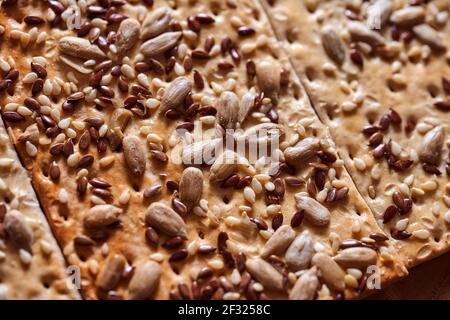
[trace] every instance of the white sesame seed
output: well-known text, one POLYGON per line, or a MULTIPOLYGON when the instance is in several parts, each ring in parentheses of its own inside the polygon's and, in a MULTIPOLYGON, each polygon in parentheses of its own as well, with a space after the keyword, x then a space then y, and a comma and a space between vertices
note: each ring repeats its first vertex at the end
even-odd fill
POLYGON ((107 156, 100 159, 99 161, 99 165, 103 168, 110 166, 115 160, 115 156, 113 155, 109 156, 107 156))
POLYGON ((155 133, 149 133, 147 136, 147 140, 148 142, 159 143, 159 144, 163 143, 163 139, 158 135, 155 133))
POLYGON ((177 62, 174 67, 174 72, 179 76, 185 75, 185 70, 183 66, 177 62))
POLYGON ((76 138, 77 134, 77 132, 71 128, 67 128, 65 131, 65 132, 68 137, 73 139, 76 138))
POLYGON ((150 82, 147 76, 143 73, 139 73, 137 77, 137 79, 139 83, 140 84, 144 87, 146 87, 146 88, 150 86, 150 82))
POLYGON ((366 168, 366 164, 364 160, 359 158, 355 158, 353 159, 355 167, 355 168, 360 171, 364 171, 366 168))
POLYGON ((376 165, 372 168, 371 173, 372 180, 373 179, 378 181, 381 177, 381 170, 379 166, 380 165, 376 165))
POLYGON ((240 293, 236 292, 227 292, 223 295, 223 299, 226 300, 239 300, 240 298, 240 293))
POLYGON ((207 265, 212 269, 215 270, 222 270, 224 268, 224 264, 222 260, 217 259, 213 259, 213 260, 208 261, 207 265))
POLYGON ((233 269, 233 270, 230 276, 230 282, 235 285, 237 285, 239 284, 241 280, 241 276, 238 270, 237 269, 233 269))
POLYGON ((86 126, 85 122, 77 120, 75 120, 71 122, 72 126, 77 130, 80 131, 84 130, 84 129, 86 126))
POLYGON ((100 84, 104 86, 108 86, 112 81, 113 77, 111 74, 107 74, 107 75, 102 76, 100 83, 100 84))
POLYGON ((77 166, 80 159, 80 154, 76 152, 76 153, 71 154, 67 159, 67 164, 69 167, 73 167, 77 166))
POLYGON ((84 168, 80 170, 77 173, 76 178, 77 180, 88 176, 89 172, 87 169, 84 168))
POLYGON ((0 158, 0 168, 5 169, 9 168, 13 165, 14 161, 14 159, 6 158, 0 158))
POLYGON ((436 181, 432 180, 425 182, 420 186, 421 189, 427 192, 428 191, 435 191, 437 189, 438 185, 436 181))
POLYGON ((356 218, 353 220, 352 229, 352 233, 357 234, 361 232, 361 223, 359 219, 360 218, 356 218))
POLYGON ((63 130, 67 129, 70 125, 72 120, 71 118, 65 118, 58 122, 58 127, 63 130))
POLYGON ((262 190, 262 185, 257 179, 253 179, 251 183, 251 187, 254 191, 256 194, 260 194, 261 193, 263 189, 262 190))
POLYGON ((399 231, 403 231, 407 228, 409 221, 409 219, 407 218, 405 218, 400 220, 396 222, 396 227, 399 231))
POLYGON ((65 141, 66 140, 66 136, 65 133, 61 133, 59 134, 58 134, 54 140, 55 143, 60 143, 65 141))
POLYGON ((107 124, 103 124, 99 129, 99 135, 100 137, 104 137, 106 134, 108 130, 108 126, 107 124))
POLYGON ((48 256, 53 253, 53 246, 47 241, 45 240, 43 240, 40 242, 40 246, 43 253, 48 256))
POLYGON ((43 86, 43 93, 46 95, 51 95, 51 94, 53 90, 53 86, 50 80, 48 79, 46 79, 43 86))
POLYGON ((35 157, 36 156, 38 151, 37 147, 30 142, 31 141, 26 141, 25 147, 26 145, 26 150, 27 154, 31 157, 35 157))
POLYGON ((146 100, 145 105, 146 107, 150 109, 154 109, 158 107, 160 105, 160 101, 154 98, 150 98, 146 100))
POLYGON ((351 101, 346 101, 342 103, 342 110, 345 112, 351 112, 355 110, 356 109, 358 105, 355 103, 351 101))
POLYGON ((123 64, 121 67, 121 73, 126 77, 130 79, 134 79, 135 77, 135 72, 133 68, 129 65, 127 64, 123 64))
POLYGON ((450 197, 446 195, 443 197, 443 200, 446 206, 449 207, 450 207, 450 197))
POLYGON ((4 73, 5 71, 5 73, 10 71, 11 69, 11 67, 8 62, 7 63, 4 59, 0 58, 0 68, 4 73))
POLYGON ((31 116, 32 115, 32 111, 26 107, 24 106, 20 106, 17 108, 17 112, 21 115, 25 117, 31 116))
POLYGON ((95 195, 91 195, 90 199, 93 204, 98 205, 106 204, 106 202, 101 198, 95 195))
POLYGON ((359 286, 357 279, 352 275, 348 274, 346 274, 344 278, 345 284, 349 287, 354 288, 358 288, 359 286))
POLYGON ((429 238, 430 234, 431 233, 427 230, 425 229, 421 229, 419 230, 413 231, 412 234, 415 237, 421 240, 425 240, 429 238))
POLYGON ((61 188, 58 194, 58 199, 60 203, 65 204, 68 202, 68 194, 66 190, 67 189, 61 188))
POLYGON ((226 217, 224 221, 225 221, 225 224, 229 227, 233 227, 240 224, 241 223, 240 219, 236 218, 238 217, 231 216, 227 216, 229 217, 226 217))
POLYGON ((276 204, 272 204, 268 206, 267 205, 266 211, 269 216, 272 216, 279 212, 280 212, 281 208, 281 206, 276 204))
POLYGON ((264 289, 263 285, 258 282, 255 282, 253 285, 253 289, 257 292, 262 292, 264 289))
POLYGON ((359 280, 362 276, 362 271, 358 269, 354 268, 350 268, 346 270, 348 274, 352 275, 355 279, 359 280))
POLYGON ((209 116, 203 116, 198 119, 204 124, 207 125, 213 125, 215 123, 216 117, 212 115, 207 115, 209 116))
POLYGON ((252 188, 247 186, 247 187, 244 188, 244 197, 248 202, 252 204, 256 202, 256 196, 255 192, 252 188))
POLYGON ((151 254, 149 258, 154 261, 158 262, 162 262, 164 260, 164 256, 160 253, 154 253, 152 254, 151 254))
POLYGON ((37 74, 33 72, 28 72, 30 73, 27 73, 24 77, 22 81, 24 82, 22 83, 29 84, 34 83, 38 78, 37 74))
POLYGON ((27 251, 23 249, 21 249, 20 248, 19 253, 20 260, 23 264, 28 265, 31 263, 32 259, 32 255, 27 251))
POLYGON ((9 103, 5 105, 4 110, 5 111, 16 111, 18 109, 19 105, 20 104, 14 103, 9 103))
POLYGON ((54 120, 57 122, 59 122, 61 117, 61 113, 59 109, 55 108, 53 108, 50 113, 50 115, 53 119, 54 120))
POLYGON ((446 212, 446 213, 444 217, 445 221, 450 224, 450 211, 446 212))
POLYGON ((124 190, 119 197, 119 199, 118 200, 121 205, 125 205, 128 204, 131 198, 131 194, 129 190, 127 189, 128 190, 124 190))
POLYGON ((410 193, 409 186, 407 184, 403 183, 399 184, 399 189, 402 194, 407 197, 409 197, 410 193))
POLYGON ((43 105, 49 106, 53 104, 52 103, 49 97, 44 95, 39 95, 37 99, 40 104, 43 105))

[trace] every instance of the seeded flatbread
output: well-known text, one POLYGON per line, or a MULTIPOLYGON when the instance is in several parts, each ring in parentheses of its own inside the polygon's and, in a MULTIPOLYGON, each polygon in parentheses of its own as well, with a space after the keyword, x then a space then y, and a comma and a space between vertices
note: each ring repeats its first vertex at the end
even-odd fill
POLYGON ((79 295, 76 289, 69 286, 64 259, 37 201, 28 176, 26 170, 22 167, 1 120, 0 121, 0 182, 1 186, 0 197, 0 300, 8 299, 78 299, 79 295))
POLYGON ((424 263, 411 269, 408 277, 394 284, 387 289, 371 296, 370 299, 385 300, 419 300, 417 299, 426 300, 447 300, 450 298, 449 294, 450 290, 450 255, 446 254, 441 257, 424 263), (421 287, 420 291, 416 290, 417 287, 421 287))
POLYGON ((27 33, 11 30, 28 30, 33 27, 13 21, 13 13, 56 20, 65 9, 54 3, 48 12, 47 3, 15 9, 2 19, 6 27, 4 53, 20 57, 13 68, 19 71, 20 80, 11 85, 14 96, 3 93, 2 114, 11 126, 18 150, 33 178, 39 197, 69 263, 80 266, 82 275, 82 295, 88 299, 177 299, 181 298, 222 299, 286 298, 305 299, 353 298, 367 294, 366 280, 374 270, 368 271, 368 266, 377 265, 382 287, 408 273, 390 243, 382 233, 338 158, 327 130, 318 120, 300 83, 281 52, 262 9, 252 1, 169 2, 156 0, 152 6, 115 1, 113 10, 90 6, 81 16, 84 23, 87 13, 91 24, 84 24, 79 34, 65 29, 66 21, 39 23, 37 40, 45 29, 45 43, 27 42, 27 33), (265 163, 260 159, 254 163, 222 164, 218 161, 227 155, 245 160, 232 151, 217 153, 213 162, 188 169, 175 161, 180 154, 183 161, 223 139, 226 129, 244 129, 234 134, 237 141, 255 139, 249 132, 262 127, 270 131, 260 138, 272 143, 281 136, 279 151, 281 162, 265 163), (175 128, 188 130, 184 140, 177 136, 175 128), (32 143, 29 134, 37 130, 39 138, 32 143), (104 30, 118 30, 114 36, 104 30))
POLYGON ((447 20, 449 7, 448 1, 432 1, 413 7, 398 2, 382 1, 366 2, 359 6, 347 1, 312 1, 279 0, 263 2, 276 31, 278 38, 282 40, 296 71, 300 76, 320 117, 330 129, 343 159, 357 186, 374 213, 380 225, 395 239, 400 255, 409 267, 445 252, 449 249, 449 187, 448 183, 449 163, 448 79, 449 75, 448 61, 450 44, 450 26, 447 20), (377 12, 381 13, 381 30, 372 30, 367 27, 370 16, 377 12), (437 44, 423 39, 422 30, 432 35, 437 44), (430 150, 422 150, 422 144, 435 148, 434 156, 426 157, 430 150))

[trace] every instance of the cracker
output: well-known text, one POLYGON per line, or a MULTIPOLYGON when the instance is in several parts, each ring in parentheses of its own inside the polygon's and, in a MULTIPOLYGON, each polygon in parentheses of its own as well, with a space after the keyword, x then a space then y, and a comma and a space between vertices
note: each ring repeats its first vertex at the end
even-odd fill
POLYGON ((22 166, 12 145, 2 121, 0 119, 0 137, 1 143, 0 152, 2 165, 0 175, 1 182, 0 203, 1 208, 0 219, 0 299, 21 299, 26 300, 33 299, 45 300, 80 299, 77 289, 69 283, 68 272, 63 256, 53 236, 49 226, 37 200, 27 172, 22 166))
POLYGON ((381 227, 394 238, 401 257, 408 266, 412 266, 446 252, 449 246, 448 199, 448 134, 449 130, 448 105, 448 93, 445 88, 449 78, 448 51, 450 47, 449 26, 448 22, 439 18, 448 15, 448 3, 444 1, 431 1, 416 8, 411 8, 406 4, 396 3, 389 18, 389 10, 380 10, 386 17, 380 21, 382 30, 371 30, 367 26, 369 8, 380 8, 389 1, 377 1, 378 7, 371 7, 369 2, 355 6, 345 1, 308 1, 281 0, 272 2, 263 1, 279 39, 283 42, 297 73, 301 78, 321 119, 329 128, 348 169, 359 190, 371 208, 381 227), (422 141, 430 141, 426 134, 438 126, 444 143, 438 146, 439 151, 436 159, 425 160, 420 155, 422 141), (426 26, 430 25, 440 42, 438 46, 419 37, 415 25, 423 20, 426 26), (373 152, 381 143, 390 144, 394 157, 374 157, 373 152), (408 21, 404 10, 423 11, 425 16, 421 19, 418 13, 415 21, 408 21), (399 193, 396 197, 403 214, 399 214, 394 206, 393 192, 399 193), (406 199, 413 202, 411 211, 400 204, 406 199), (358 34, 358 28, 365 28, 370 36, 358 34), (371 130, 375 127, 389 126, 386 130, 371 130), (391 219, 389 212, 385 215, 386 210, 395 213, 391 219))
MULTIPOLYGON (((382 287, 408 273, 390 243, 382 233, 339 159, 327 128, 319 121, 304 90, 279 46, 261 7, 253 1, 220 2, 156 1, 153 6, 128 3, 118 6, 107 27, 116 31, 123 14, 131 18, 115 36, 115 43, 98 50, 104 38, 97 38, 99 27, 101 37, 106 37, 103 19, 97 17, 90 32, 78 39, 73 31, 41 25, 38 30, 46 32, 46 44, 29 43, 23 50, 17 41, 8 41, 4 51, 21 57, 15 67, 22 74, 29 74, 32 57, 43 56, 47 79, 53 79, 52 85, 26 84, 19 80, 12 96, 4 96, 4 104, 15 102, 21 105, 34 86, 39 107, 31 117, 18 108, 8 115, 2 110, 12 128, 19 152, 30 171, 41 202, 69 262, 80 267, 82 274, 83 296, 88 299, 147 298, 165 299, 192 298, 213 299, 295 298, 306 281, 317 281, 317 287, 302 298, 352 298, 367 294, 366 279, 377 270, 382 287), (260 138, 269 144, 281 143, 272 153, 280 156, 279 161, 258 157, 252 160, 248 152, 217 151, 214 157, 186 169, 187 160, 230 135, 225 129, 240 129, 234 133, 236 141, 250 142, 258 138, 249 134, 256 128, 271 129, 260 138), (276 250, 263 260, 260 256, 267 241, 281 225, 304 238, 291 242, 274 238, 276 250), (38 117, 42 120, 37 154, 23 142, 26 130, 38 117), (146 39, 144 46, 137 35, 137 23, 146 39), (240 163, 219 163, 227 155, 240 163), (184 139, 176 135, 175 128, 185 129, 184 139), (286 248, 292 255, 284 259, 286 248), (306 267, 308 277, 301 277, 306 267), (303 258, 298 262, 296 252, 303 258)), ((24 7, 27 15, 42 15, 46 6, 24 7)), ((6 35, 23 27, 10 20, 6 35)), ((110 11, 97 8, 100 17, 110 11)))

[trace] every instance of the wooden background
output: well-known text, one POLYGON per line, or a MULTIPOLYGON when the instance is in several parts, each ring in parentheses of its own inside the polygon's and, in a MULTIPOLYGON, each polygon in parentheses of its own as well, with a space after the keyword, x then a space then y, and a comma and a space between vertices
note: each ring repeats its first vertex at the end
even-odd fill
POLYGON ((383 299, 387 300, 400 299, 415 299, 450 300, 450 252, 449 254, 444 255, 410 270, 410 275, 406 278, 398 282, 393 284, 384 290, 369 297, 368 299, 377 300, 383 299))

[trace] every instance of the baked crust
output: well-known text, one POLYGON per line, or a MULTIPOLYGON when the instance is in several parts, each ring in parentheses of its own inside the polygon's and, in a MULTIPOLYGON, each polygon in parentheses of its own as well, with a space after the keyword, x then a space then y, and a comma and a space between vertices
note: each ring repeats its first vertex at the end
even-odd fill
POLYGON ((0 229, 0 279, 0 299, 19 299, 23 300, 36 299, 56 300, 65 299, 80 299, 79 295, 75 287, 69 287, 64 258, 54 238, 46 220, 45 216, 41 210, 27 172, 22 166, 12 145, 2 121, 0 119, 0 135, 1 145, 0 154, 2 165, 0 174, 2 189, 0 196, 0 201, 2 208, 1 218, 0 229), (30 250, 15 246, 14 239, 7 236, 9 230, 6 226, 10 213, 19 215, 32 235, 30 250))
MULTIPOLYGON (((131 119, 122 131, 128 140, 115 152, 111 151, 110 127, 90 123, 91 142, 86 150, 80 150, 80 138, 87 130, 86 118, 98 115, 110 126, 115 109, 125 110, 124 101, 130 94, 116 90, 117 77, 109 76, 111 66, 107 67, 102 80, 105 87, 87 88, 95 79, 94 65, 98 67, 100 54, 94 49, 78 50, 78 54, 98 56, 93 65, 84 63, 83 67, 93 70, 91 74, 83 75, 62 62, 59 50, 63 37, 75 35, 73 31, 49 28, 47 22, 38 28, 47 32, 45 44, 30 43, 21 49, 20 41, 28 37, 11 30, 30 30, 14 21, 13 16, 42 16, 48 9, 46 4, 32 0, 28 6, 19 6, 1 18, 6 30, 3 52, 18 57, 13 68, 21 74, 12 96, 3 93, 3 117, 13 120, 6 112, 19 112, 18 107, 30 93, 31 85, 22 81, 30 71, 30 61, 44 65, 48 79, 55 80, 47 87, 51 108, 42 107, 48 100, 36 94, 40 107, 23 121, 8 121, 16 146, 26 167, 30 170, 39 198, 68 262, 79 266, 82 274, 82 294, 86 299, 147 298, 165 299, 169 298, 288 298, 288 293, 302 272, 296 274, 287 268, 281 256, 268 259, 276 268, 266 263, 274 278, 258 272, 261 262, 257 259, 281 215, 284 225, 289 225, 297 209, 294 195, 306 191, 306 181, 324 170, 325 191, 316 196, 332 214, 327 226, 316 226, 306 219, 294 229, 297 236, 306 230, 314 243, 313 251, 329 258, 315 258, 317 266, 310 269, 314 277, 322 279, 312 295, 324 299, 344 297, 353 298, 367 294, 364 272, 338 268, 338 291, 331 287, 326 266, 336 263, 331 258, 348 246, 364 247, 375 255, 383 286, 407 274, 390 241, 380 241, 381 231, 339 159, 322 163, 313 151, 312 158, 293 158, 300 164, 293 174, 280 173, 283 193, 274 193, 276 174, 272 177, 267 174, 273 164, 239 164, 239 177, 253 176, 253 184, 242 189, 225 188, 211 178, 220 176, 223 167, 200 166, 203 178, 202 199, 187 216, 181 202, 183 190, 175 191, 170 187, 179 183, 186 166, 174 162, 178 151, 188 148, 172 132, 183 122, 214 129, 215 122, 233 126, 234 116, 215 109, 217 116, 212 118, 211 107, 232 101, 218 102, 224 91, 232 91, 241 102, 254 86, 257 105, 240 125, 244 131, 259 123, 279 122, 285 134, 280 146, 285 159, 286 149, 310 138, 317 139, 317 148, 334 157, 336 151, 327 129, 316 116, 304 90, 279 47, 261 7, 252 1, 206 2, 197 1, 155 2, 150 13, 167 6, 176 22, 170 25, 174 33, 164 35, 176 38, 179 28, 183 28, 183 39, 177 39, 177 52, 172 52, 176 65, 172 67, 165 56, 155 56, 168 69, 167 76, 144 71, 142 76, 130 74, 143 56, 139 54, 141 41, 127 52, 125 59, 119 60, 110 46, 107 50, 114 64, 121 64, 122 81, 142 86, 132 90, 143 104, 133 104, 131 119), (183 116, 173 120, 174 107, 165 98, 174 79, 184 75, 193 85, 191 100, 203 107, 198 115, 189 116, 182 110, 183 116), (44 116, 37 155, 24 142, 24 130, 48 112, 51 119, 44 116), (149 295, 141 295, 130 279, 147 273, 156 281, 157 288, 151 296, 155 283, 148 283, 149 295), (72 135, 75 154, 93 155, 94 161, 82 169, 66 138, 72 135), (180 213, 186 223, 186 235, 181 221, 164 221, 170 205, 180 213), (84 100, 62 109, 67 96, 84 91, 84 100), (160 212, 153 218, 148 212, 150 203, 165 203, 165 215, 160 212), (101 212, 103 219, 94 219, 91 208, 104 203, 115 205, 101 212), (290 188, 283 183, 289 175, 295 175, 300 186, 290 188), (215 41, 208 54, 202 49, 209 34, 215 41), (64 135, 53 137, 48 127, 63 127, 64 135), (78 193, 86 176, 91 184, 82 197, 78 193), (155 228, 160 238, 157 248, 150 245, 145 233, 154 241, 155 228), (203 77, 204 90, 193 78, 194 69, 203 77), (218 243, 219 232, 229 237, 225 245, 218 243), (65 143, 66 156, 58 151, 57 143, 65 143), (242 265, 243 254, 256 265, 242 265), (156 185, 161 185, 161 192, 150 197, 156 185), (51 166, 59 168, 58 178, 50 171, 51 166), (158 261, 160 268, 148 264, 149 260, 158 261), (272 99, 261 99, 261 89, 272 99), (188 240, 173 239, 173 235, 186 236, 188 240), (168 104, 171 115, 160 111, 168 104), (341 200, 331 195, 340 189, 341 200), (167 241, 182 242, 181 246, 171 245, 167 241), (63 120, 70 117, 69 131, 63 120), (152 108, 156 101, 162 101, 158 109, 152 108), (257 67, 256 77, 252 71, 252 62, 257 67), (185 72, 191 62, 193 70, 185 72), (16 33, 19 41, 10 38, 16 33), (100 177, 104 182, 91 181, 100 177)), ((125 3, 117 11, 137 20, 141 26, 149 8, 142 4, 125 3)), ((62 50, 66 59, 73 55, 64 43, 62 50)), ((145 54, 150 55, 161 48, 157 46, 145 54)), ((186 92, 184 86, 174 97, 186 92)), ((101 27, 103 22, 96 20, 95 25, 101 27)), ((195 129, 190 138, 197 138, 195 129)), ((118 24, 110 23, 115 31, 118 24)))
MULTIPOLYGON (((347 1, 312 1, 278 0, 263 2, 279 39, 283 42, 297 73, 301 78, 321 119, 329 128, 348 169, 359 190, 369 205, 382 228, 389 234, 400 224, 408 222, 406 230, 411 237, 405 240, 395 240, 395 244, 405 264, 410 267, 448 251, 449 246, 448 197, 448 151, 449 116, 445 106, 448 102, 448 97, 442 83, 449 79, 448 56, 450 27, 446 20, 440 21, 437 16, 448 14, 448 1, 430 1, 422 5, 425 16, 424 21, 432 26, 446 49, 438 51, 419 41, 410 27, 396 28, 392 22, 387 22, 380 31, 372 31, 382 36, 386 45, 373 49, 365 43, 352 41, 348 27, 352 22, 349 17, 365 23, 368 1, 361 7, 352 7, 347 1), (383 158, 375 159, 372 154, 375 147, 369 145, 370 134, 364 134, 363 129, 370 124, 378 126, 381 118, 391 109, 395 109, 403 121, 400 125, 392 124, 388 130, 381 130, 384 142, 391 141, 397 154, 396 159, 406 159, 415 161, 409 169, 397 170, 383 158), (423 170, 423 162, 420 158, 420 146, 427 132, 436 127, 441 127, 444 142, 437 165, 440 176, 423 170), (321 38, 326 29, 332 27, 345 51, 345 61, 340 67, 327 55, 321 38), (393 204, 392 195, 394 191, 402 193, 405 198, 413 198, 413 209, 406 215, 397 215, 387 223, 382 220, 387 208, 393 204), (402 40, 394 40, 399 33, 402 40)), ((392 9, 392 16, 409 5, 396 2, 392 9)))

